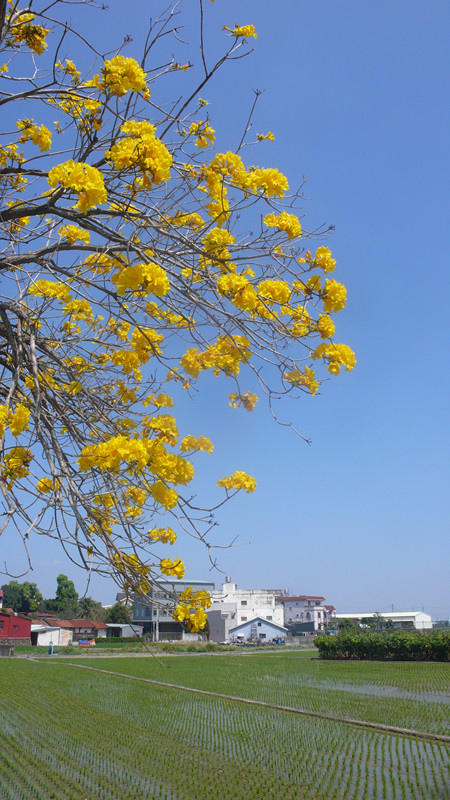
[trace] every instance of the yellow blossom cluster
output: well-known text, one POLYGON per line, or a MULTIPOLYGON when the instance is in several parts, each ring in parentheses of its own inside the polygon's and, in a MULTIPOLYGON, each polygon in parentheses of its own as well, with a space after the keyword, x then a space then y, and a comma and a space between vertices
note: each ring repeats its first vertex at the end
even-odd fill
POLYGON ((166 414, 161 414, 150 418, 145 416, 142 422, 144 434, 147 436, 153 431, 156 435, 158 440, 172 445, 176 444, 179 434, 176 424, 176 420, 173 416, 166 414))
MULTIPOLYGON (((4 146, 0 146, 0 167, 5 168, 9 166, 19 165, 23 163, 25 159, 23 152, 19 150, 17 143, 11 143, 4 146)), ((19 192, 25 191, 27 184, 27 178, 21 174, 19 170, 15 170, 2 169, 0 175, 0 181, 7 184, 14 189, 19 192)))
POLYGON ((60 60, 56 62, 56 67, 58 67, 64 72, 71 77, 75 83, 81 75, 80 71, 78 71, 74 62, 66 58, 65 60, 65 64, 62 64, 60 60))
POLYGON ((13 412, 7 405, 0 405, 0 440, 2 439, 7 429, 16 437, 20 435, 29 428, 30 411, 24 404, 18 404, 13 412))
POLYGON ((42 152, 50 150, 52 138, 51 133, 45 125, 37 126, 32 119, 23 119, 16 122, 18 130, 22 132, 19 138, 20 143, 24 143, 31 140, 33 144, 37 145, 42 152))
POLYGON ((166 407, 171 408, 175 405, 172 397, 165 393, 160 393, 157 395, 151 394, 143 402, 143 406, 153 405, 158 408, 166 407))
POLYGON ((313 327, 308 311, 304 306, 299 305, 297 306, 283 306, 282 310, 283 314, 290 314, 292 324, 289 330, 294 337, 303 337, 308 335, 313 327))
POLYGON ((168 487, 161 481, 157 481, 151 488, 151 493, 155 501, 168 510, 174 508, 178 502, 178 496, 176 491, 168 487))
POLYGON ((163 335, 150 328, 135 328, 130 343, 132 350, 124 349, 113 351, 109 356, 112 363, 116 366, 120 366, 126 375, 134 371, 137 381, 141 377, 138 371, 139 366, 145 364, 152 356, 161 353, 160 344, 163 340, 163 335))
POLYGON ((182 622, 186 622, 190 631, 195 632, 201 631, 204 628, 207 621, 207 615, 203 608, 197 608, 193 613, 189 604, 178 603, 173 614, 173 618, 177 621, 182 622))
POLYGON ((269 280, 262 281, 258 286, 257 289, 258 296, 267 304, 274 304, 272 303, 284 304, 289 301, 291 293, 291 289, 288 283, 284 281, 267 279, 269 280))
POLYGON ((284 377, 291 385, 305 388, 310 391, 311 395, 315 394, 319 387, 319 383, 316 379, 314 370, 306 366, 304 372, 302 372, 297 368, 285 373, 284 377))
POLYGON ((245 187, 254 192, 262 190, 263 194, 268 197, 277 196, 281 199, 289 188, 287 178, 275 168, 257 168, 249 171, 245 187))
POLYGON ((250 392, 244 394, 236 393, 231 393, 229 396, 229 405, 235 409, 242 406, 248 411, 252 411, 258 401, 258 397, 254 394, 250 392))
POLYGON ((203 629, 207 619, 204 609, 211 607, 211 598, 208 592, 204 590, 194 591, 192 587, 187 587, 186 590, 179 595, 177 605, 173 614, 173 618, 180 622, 186 622, 191 632, 195 632, 203 629))
POLYGON ((66 239, 69 244, 72 244, 78 241, 84 242, 88 244, 90 241, 90 236, 89 231, 81 229, 77 226, 73 225, 67 225, 59 228, 58 230, 58 234, 66 239))
POLYGON ((302 232, 300 221, 299 221, 297 216, 293 214, 289 214, 284 211, 280 215, 271 214, 267 214, 264 219, 264 224, 270 227, 274 227, 281 231, 285 231, 290 239, 293 238, 300 237, 302 232))
POLYGON ((200 214, 195 212, 191 213, 183 213, 178 211, 173 217, 168 217, 167 220, 170 224, 176 225, 178 227, 184 227, 184 226, 196 229, 202 228, 205 224, 203 219, 200 214))
POLYGON ((106 60, 102 71, 105 90, 120 98, 130 91, 142 92, 147 93, 146 78, 146 74, 135 59, 118 55, 110 60, 106 60))
POLYGON ((240 336, 232 337, 221 337, 212 345, 203 352, 199 352, 197 348, 189 348, 185 353, 180 360, 180 365, 189 376, 196 378, 202 369, 208 370, 212 368, 216 376, 222 372, 229 376, 238 374, 240 370, 240 364, 248 362, 251 355, 248 338, 240 336))
POLYGON ((151 456, 149 450, 148 441, 140 439, 131 439, 124 435, 120 435, 95 445, 89 445, 83 449, 78 460, 78 465, 81 472, 85 472, 94 468, 104 470, 118 471, 123 463, 135 466, 139 471, 146 467, 151 456))
POLYGON ((256 292, 253 286, 243 274, 236 274, 232 272, 221 276, 217 280, 217 288, 220 294, 227 297, 235 307, 248 312, 252 312, 257 302, 257 297, 256 292))
POLYGON ((125 262, 116 257, 112 257, 106 253, 94 253, 85 260, 85 266, 91 269, 94 275, 105 274, 111 271, 111 269, 123 269, 125 266, 125 262))
POLYGON ((63 313, 69 316, 75 321, 84 320, 91 325, 94 321, 94 317, 92 308, 89 302, 84 299, 74 299, 67 303, 63 308, 63 313))
POLYGON ((10 32, 12 43, 19 45, 23 43, 27 45, 30 50, 36 54, 41 55, 47 47, 45 38, 50 31, 42 26, 37 24, 31 24, 35 18, 35 15, 31 13, 21 13, 17 19, 10 32))
POLYGON ((66 303, 70 298, 70 291, 68 286, 59 282, 57 282, 46 280, 38 280, 28 288, 30 293, 31 294, 38 297, 55 298, 66 303))
POLYGON ((193 435, 189 435, 184 437, 180 444, 180 452, 201 451, 209 453, 213 452, 214 447, 211 441, 205 436, 195 437, 193 435))
POLYGON ((178 559, 165 558, 160 560, 160 569, 162 573, 168 576, 175 576, 178 580, 182 579, 185 573, 185 566, 182 560, 178 559))
POLYGON ((342 284, 332 279, 326 279, 323 294, 323 308, 326 313, 332 311, 336 312, 343 309, 346 304, 346 293, 347 295, 346 287, 342 284))
POLYGON ((147 498, 147 492, 138 486, 129 486, 122 494, 122 499, 125 506, 125 515, 130 518, 136 518, 142 514, 142 508, 147 498))
POLYGON ((354 367, 356 363, 355 353, 348 345, 331 343, 328 344, 324 342, 318 346, 312 354, 313 359, 322 358, 328 365, 328 371, 333 375, 338 375, 341 370, 341 365, 345 367, 346 371, 351 371, 354 367))
POLYGON ((159 297, 166 295, 169 291, 170 287, 169 280, 164 269, 155 263, 145 263, 123 268, 119 272, 112 276, 112 282, 116 285, 118 294, 123 295, 129 290, 135 294, 147 295, 151 293, 159 297))
POLYGON ((177 538, 176 534, 171 527, 167 528, 156 528, 148 530, 148 535, 152 541, 157 542, 167 543, 173 545, 177 538))
POLYGON ((39 493, 46 494, 58 490, 59 486, 59 481, 52 478, 46 477, 42 477, 37 483, 36 487, 39 493))
POLYGON ((189 134, 197 136, 196 140, 196 144, 200 149, 205 148, 212 144, 215 139, 215 130, 206 122, 198 122, 196 123, 192 123, 189 128, 189 134))
POLYGON ((244 37, 248 38, 252 37, 257 38, 257 34, 256 34, 254 25, 250 24, 242 26, 236 25, 233 30, 223 25, 223 30, 227 30, 232 34, 237 37, 244 37))
POLYGON ((314 274, 308 278, 305 283, 303 280, 297 280, 293 281, 292 285, 292 289, 294 293, 301 294, 305 294, 306 297, 311 297, 313 293, 318 293, 322 291, 322 286, 320 276, 314 274))
POLYGON ((298 258, 298 263, 308 263, 312 269, 319 268, 323 269, 325 273, 330 273, 334 271, 336 263, 336 260, 332 258, 332 252, 326 247, 323 246, 318 248, 314 256, 308 250, 305 254, 305 257, 298 258))
POLYGON ((266 134, 257 134, 257 139, 258 141, 262 141, 266 140, 273 141, 275 140, 275 135, 271 132, 270 131, 266 134))
MULTIPOLYGON (((226 246, 235 242, 235 238, 233 236, 228 230, 217 227, 210 230, 202 239, 203 246, 206 252, 215 258, 223 260, 229 260, 230 254, 226 246)), ((210 259, 205 259, 206 263, 210 263, 210 259)))
POLYGON ((332 319, 327 315, 320 315, 316 326, 322 338, 330 338, 334 335, 335 331, 335 325, 332 319))
MULTIPOLYGON (((242 159, 235 153, 229 151, 216 154, 208 166, 203 167, 198 177, 200 181, 204 181, 207 186, 199 186, 200 190, 208 193, 212 201, 206 205, 206 210, 209 216, 215 220, 218 225, 223 225, 229 215, 229 203, 227 199, 227 181, 241 189, 246 193, 250 192, 257 193, 261 191, 267 197, 277 196, 281 198, 289 188, 286 177, 275 168, 252 168, 249 172, 245 169, 242 159)), ((192 174, 192 168, 187 167, 188 174, 192 174)))
POLYGON ((104 153, 106 157, 118 171, 137 169, 142 176, 142 188, 149 188, 170 179, 170 168, 172 164, 172 157, 163 142, 156 138, 154 125, 146 121, 135 121, 129 120, 120 127, 121 132, 128 135, 114 144, 110 150, 104 153))
POLYGON ((48 182, 51 187, 59 185, 64 188, 78 193, 78 201, 75 208, 84 214, 90 208, 94 208, 98 204, 106 203, 107 198, 107 194, 102 173, 96 168, 82 162, 75 162, 71 160, 52 168, 48 175, 48 182))
POLYGON ((243 490, 247 493, 253 493, 256 488, 256 480, 251 476, 242 471, 235 471, 231 476, 223 478, 216 483, 219 488, 224 488, 227 490, 243 490))
POLYGON ((5 456, 4 462, 0 467, 0 478, 6 485, 6 487, 9 491, 13 486, 15 481, 28 475, 30 471, 28 468, 33 458, 31 451, 24 447, 17 446, 12 448, 5 456))

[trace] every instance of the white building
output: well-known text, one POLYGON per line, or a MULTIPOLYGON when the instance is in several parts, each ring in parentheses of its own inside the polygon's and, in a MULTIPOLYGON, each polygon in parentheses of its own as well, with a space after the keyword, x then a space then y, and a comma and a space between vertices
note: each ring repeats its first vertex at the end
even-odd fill
POLYGON ((277 589, 238 589, 237 583, 232 583, 228 575, 220 590, 211 592, 212 605, 208 612, 208 616, 210 627, 210 640, 215 641, 225 641, 229 639, 229 630, 257 618, 268 621, 280 626, 284 625, 283 607, 277 603, 275 598, 283 592, 277 589))
POLYGON ((283 596, 277 597, 277 603, 281 604, 284 609, 284 624, 294 624, 299 631, 304 631, 309 632, 322 630, 326 627, 330 614, 334 607, 323 605, 325 598, 320 596, 297 595, 299 596, 283 596))
POLYGON ((47 646, 51 644, 55 646, 68 646, 72 644, 73 638, 73 631, 59 627, 51 627, 47 625, 31 624, 31 645, 47 646))
POLYGON ((427 630, 431 630, 433 626, 432 621, 432 615, 421 611, 407 612, 393 612, 380 614, 374 611, 365 613, 346 613, 333 614, 334 619, 350 619, 360 624, 362 619, 367 618, 375 617, 379 615, 386 620, 391 620, 396 628, 406 629, 427 630))

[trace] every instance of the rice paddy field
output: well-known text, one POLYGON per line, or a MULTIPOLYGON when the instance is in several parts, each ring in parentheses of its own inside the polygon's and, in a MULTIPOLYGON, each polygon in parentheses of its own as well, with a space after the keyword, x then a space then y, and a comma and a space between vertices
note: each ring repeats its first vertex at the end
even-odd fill
POLYGON ((0 749, 0 798, 7 800, 97 799, 108 800, 304 800, 443 800, 450 797, 448 778, 449 664, 430 663, 323 662, 285 651, 277 653, 143 657, 98 657, 43 659, 3 659, 0 663, 0 711, 2 743, 0 749), (241 702, 240 697, 309 712, 299 715, 292 711, 241 702), (389 732, 376 725, 388 725, 416 730, 416 735, 389 732), (343 717, 374 724, 368 728, 342 721, 343 717), (177 686, 210 692, 185 691, 177 686))

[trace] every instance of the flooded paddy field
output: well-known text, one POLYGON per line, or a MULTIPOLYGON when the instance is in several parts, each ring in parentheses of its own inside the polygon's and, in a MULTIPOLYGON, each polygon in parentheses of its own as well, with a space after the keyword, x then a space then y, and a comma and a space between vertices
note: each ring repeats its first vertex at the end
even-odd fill
POLYGON ((3 743, 0 752, 0 797, 8 800, 55 799, 154 800, 245 800, 249 798, 289 800, 373 800, 443 800, 448 797, 448 744, 444 739, 430 740, 425 734, 445 734, 449 708, 446 692, 450 667, 445 664, 398 664, 317 662, 282 653, 274 655, 194 657, 122 659, 70 659, 95 669, 76 669, 68 660, 40 663, 17 659, 0 662, 0 684, 9 689, 0 695, 3 743), (178 689, 130 679, 117 673, 297 708, 327 713, 337 718, 323 719, 178 689), (399 735, 349 724, 336 719, 340 716, 416 729, 418 735, 399 735), (117 674, 99 673, 97 668, 117 674))

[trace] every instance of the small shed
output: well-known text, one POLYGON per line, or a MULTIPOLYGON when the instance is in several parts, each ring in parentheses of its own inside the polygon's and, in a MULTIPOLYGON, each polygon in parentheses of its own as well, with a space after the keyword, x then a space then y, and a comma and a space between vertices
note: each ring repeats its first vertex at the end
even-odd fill
POLYGON ((231 641, 264 641, 268 642, 280 639, 284 640, 288 631, 286 627, 277 624, 261 617, 256 617, 237 626, 230 628, 229 632, 231 641))
POLYGON ((52 644, 55 646, 68 646, 72 644, 73 638, 73 634, 71 630, 60 627, 51 627, 47 625, 33 624, 31 626, 31 645, 46 646, 52 644))

